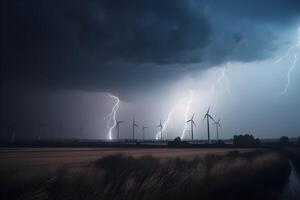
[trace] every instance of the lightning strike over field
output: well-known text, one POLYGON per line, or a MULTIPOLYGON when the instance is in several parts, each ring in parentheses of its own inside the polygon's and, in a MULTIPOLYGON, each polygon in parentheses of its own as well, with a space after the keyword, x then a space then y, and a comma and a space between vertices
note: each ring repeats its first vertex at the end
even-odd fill
POLYGON ((108 118, 107 124, 108 132, 108 139, 111 140, 112 140, 112 131, 116 126, 116 114, 119 108, 119 105, 120 101, 118 97, 111 94, 109 94, 109 98, 110 97, 113 99, 114 103, 113 108, 112 106, 112 110, 105 118, 105 119, 108 118))
POLYGON ((291 80, 291 74, 293 71, 298 61, 298 59, 300 48, 300 26, 298 29, 298 38, 297 43, 289 48, 285 55, 279 58, 275 63, 279 63, 283 60, 289 58, 290 55, 293 51, 294 56, 293 57, 293 61, 287 73, 287 81, 285 86, 283 90, 280 94, 281 95, 285 95, 287 93, 291 80))
MULTIPOLYGON (((189 120, 189 116, 188 115, 190 111, 191 104, 193 100, 193 92, 194 91, 190 90, 190 95, 188 99, 188 101, 186 105, 185 112, 184 114, 185 122, 188 121, 189 120)), ((186 123, 185 123, 184 128, 182 132, 181 139, 184 139, 188 128, 188 124, 186 123)))
MULTIPOLYGON (((171 119, 173 114, 177 108, 179 103, 177 103, 168 114, 167 117, 166 121, 163 122, 163 126, 162 131, 164 132, 166 130, 171 119)), ((160 135, 161 133, 162 132, 158 131, 155 136, 155 139, 158 140, 160 139, 160 135)))
POLYGON ((296 54, 295 53, 293 62, 292 64, 288 71, 287 76, 287 82, 283 91, 281 94, 282 95, 286 94, 288 90, 290 83, 290 78, 292 71, 293 71, 298 60, 298 54, 296 54))
POLYGON ((234 101, 238 101, 237 100, 234 96, 231 90, 231 85, 230 87, 229 79, 226 73, 226 71, 228 68, 229 63, 227 63, 226 66, 225 66, 221 68, 221 72, 216 81, 211 87, 211 91, 213 95, 214 94, 216 86, 221 84, 221 81, 224 80, 227 93, 229 94, 234 101))
MULTIPOLYGON (((185 109, 188 114, 189 111, 191 102, 189 101, 192 101, 188 99, 191 99, 192 98, 193 92, 194 91, 190 90, 190 95, 192 95, 188 98, 186 97, 182 99, 176 103, 168 114, 167 117, 167 119, 163 122, 163 126, 162 130, 163 132, 167 129, 168 125, 171 120, 173 115, 176 110, 183 102, 184 101, 188 100, 186 108, 185 109)), ((158 131, 155 136, 155 139, 158 140, 160 139, 160 131, 158 131)), ((188 117, 186 113, 185 117, 186 115, 185 119, 186 118, 188 117)))

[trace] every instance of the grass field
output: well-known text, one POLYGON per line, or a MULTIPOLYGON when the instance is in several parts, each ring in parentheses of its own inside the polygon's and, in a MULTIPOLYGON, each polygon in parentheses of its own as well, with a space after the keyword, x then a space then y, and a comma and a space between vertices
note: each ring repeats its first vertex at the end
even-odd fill
POLYGON ((102 200, 123 199, 133 200, 168 199, 176 200, 189 199, 280 199, 281 192, 289 173, 290 168, 287 159, 279 153, 252 149, 129 149, 123 148, 117 149, 113 148, 91 149, 1 149, 0 189, 0 199, 66 199, 91 200, 98 199, 102 200))
MULTIPOLYGON (((187 159, 191 158, 195 156, 203 156, 209 153, 217 154, 218 155, 227 153, 233 150, 229 148, 225 149, 221 149, 216 148, 212 149, 196 149, 188 148, 190 149, 162 148, 115 148, 5 148, 7 149, 2 148, 0 151, 0 158, 1 168, 10 168, 21 167, 24 169, 28 168, 32 170, 35 169, 39 170, 44 169, 48 170, 55 169, 59 167, 66 166, 74 168, 77 167, 83 167, 87 165, 91 162, 97 159, 107 156, 116 154, 120 154, 129 155, 135 157, 150 155, 156 158, 165 159, 175 157, 179 157, 187 159)), ((235 149, 233 151, 245 152, 253 151, 256 149, 235 149)))

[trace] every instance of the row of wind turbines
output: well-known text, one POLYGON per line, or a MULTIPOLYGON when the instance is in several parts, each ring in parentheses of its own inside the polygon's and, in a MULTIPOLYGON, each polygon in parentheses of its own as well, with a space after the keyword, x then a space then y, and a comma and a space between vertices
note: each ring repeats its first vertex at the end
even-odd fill
MULTIPOLYGON (((219 128, 221 128, 220 121, 220 119, 217 120, 217 121, 213 118, 209 112, 210 112, 210 107, 209 107, 202 121, 204 121, 206 118, 207 124, 207 135, 208 137, 207 142, 210 143, 210 121, 211 119, 216 127, 217 136, 217 140, 219 140, 219 128)), ((194 126, 196 126, 196 124, 194 120, 195 113, 194 113, 191 118, 187 121, 184 123, 190 123, 191 125, 190 131, 191 133, 191 139, 193 142, 194 138, 194 126)), ((135 118, 133 118, 132 125, 132 139, 135 140, 135 129, 139 127, 139 126, 136 122, 135 118)), ((120 125, 123 123, 125 123, 125 121, 120 121, 116 120, 117 138, 118 139, 120 139, 120 125)), ((158 126, 157 124, 157 128, 159 128, 160 140, 163 140, 163 130, 164 126, 160 119, 160 122, 158 126)), ((143 140, 145 140, 145 130, 149 128, 149 127, 143 125, 142 128, 143 140)))

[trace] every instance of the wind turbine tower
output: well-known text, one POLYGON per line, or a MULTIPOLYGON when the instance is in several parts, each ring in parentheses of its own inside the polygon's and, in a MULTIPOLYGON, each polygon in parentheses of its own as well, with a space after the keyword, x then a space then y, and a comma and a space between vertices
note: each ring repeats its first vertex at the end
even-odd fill
POLYGON ((117 139, 121 138, 120 137, 120 124, 126 122, 124 121, 120 121, 116 120, 117 136, 117 139))
POLYGON ((156 127, 160 128, 161 137, 161 141, 163 138, 163 132, 162 134, 163 130, 163 126, 160 119, 160 124, 156 127))
POLYGON ((15 142, 15 128, 13 127, 12 129, 11 142, 13 145, 15 142))
POLYGON ((143 136, 143 140, 145 140, 145 130, 149 127, 143 126, 142 128, 143 136))
POLYGON ((205 115, 204 114, 203 122, 206 118, 207 120, 207 126, 208 140, 208 145, 210 142, 210 134, 209 123, 209 119, 213 119, 211 120, 215 121, 211 115, 209 114, 210 108, 211 107, 209 107, 205 115))
POLYGON ((133 125, 132 123, 133 128, 132 126, 133 130, 133 134, 132 137, 134 141, 135 138, 135 127, 139 127, 138 126, 136 123, 135 119, 133 119, 133 125))
POLYGON ((219 128, 221 128, 220 121, 220 119, 217 121, 213 123, 216 125, 217 136, 217 140, 219 140, 219 128))
POLYGON ((191 119, 185 122, 188 123, 190 122, 191 124, 191 137, 193 142, 193 127, 195 126, 194 117, 195 113, 194 113, 191 119))
POLYGON ((40 121, 38 124, 38 141, 41 141, 42 136, 43 132, 43 128, 42 130, 43 126, 43 125, 40 121))

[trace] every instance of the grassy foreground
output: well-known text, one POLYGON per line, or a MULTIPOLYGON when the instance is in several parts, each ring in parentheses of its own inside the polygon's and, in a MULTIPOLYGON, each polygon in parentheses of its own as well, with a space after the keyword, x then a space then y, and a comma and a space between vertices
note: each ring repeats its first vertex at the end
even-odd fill
POLYGON ((60 169, 54 173, 45 173, 30 177, 14 176, 16 171, 7 172, 1 174, 0 186, 1 188, 0 199, 76 199, 80 200, 113 199, 126 199, 130 200, 151 199, 181 199, 279 199, 282 188, 290 171, 290 169, 287 159, 278 153, 270 152, 255 152, 239 154, 238 152, 231 152, 227 155, 218 156, 214 155, 208 155, 204 157, 196 157, 191 160, 187 160, 176 158, 162 161, 150 156, 135 158, 129 156, 119 155, 109 156, 98 160, 89 167, 78 170, 72 170, 65 168, 60 169))

